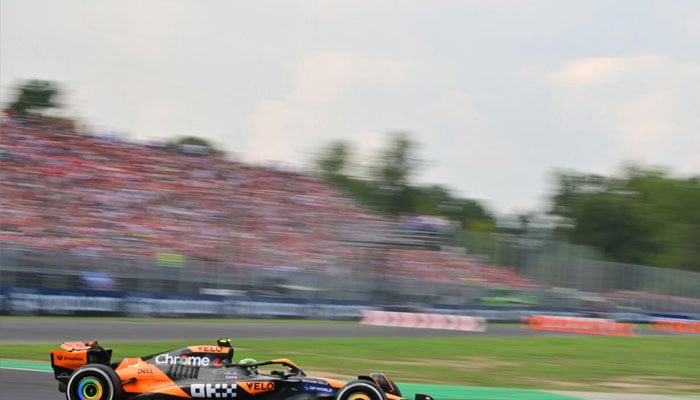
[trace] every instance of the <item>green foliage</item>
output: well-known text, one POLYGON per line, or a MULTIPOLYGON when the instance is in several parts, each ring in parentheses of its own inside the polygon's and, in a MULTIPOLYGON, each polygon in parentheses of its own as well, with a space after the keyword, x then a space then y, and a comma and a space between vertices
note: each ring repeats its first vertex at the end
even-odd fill
POLYGON ((383 185, 402 187, 408 186, 412 174, 417 168, 418 159, 414 155, 416 145, 409 137, 407 133, 402 132, 398 132, 391 135, 389 146, 381 151, 380 156, 372 169, 373 177, 383 185))
POLYGON ((419 162, 415 155, 415 144, 405 132, 398 132, 393 134, 387 147, 381 151, 379 156, 374 165, 370 166, 370 173, 377 186, 376 198, 382 209, 391 214, 412 213, 413 198, 416 193, 410 184, 412 174, 417 170, 419 162))
POLYGON ((337 141, 332 143, 321 152, 316 161, 316 164, 321 176, 326 180, 335 183, 343 183, 343 180, 348 174, 347 170, 352 151, 351 146, 348 142, 341 141, 337 141))
POLYGON ((187 136, 175 140, 169 143, 168 147, 171 151, 182 152, 190 154, 196 154, 203 155, 205 154, 220 153, 208 140, 194 136, 187 136))
POLYGON ((368 179, 353 176, 352 171, 356 169, 353 160, 353 150, 350 143, 341 141, 333 142, 322 149, 314 161, 316 170, 321 178, 342 190, 355 199, 383 214, 394 216, 405 214, 411 214, 441 216, 455 222, 463 229, 475 229, 482 232, 490 232, 494 230, 495 218, 482 204, 475 200, 458 198, 452 195, 449 189, 439 185, 417 186, 411 184, 411 179, 423 163, 416 157, 416 145, 404 131, 391 134, 387 146, 380 151, 378 157, 369 164, 364 166, 368 171, 368 179))
POLYGON ((190 145, 203 146, 208 148, 212 147, 208 141, 202 138, 191 136, 187 136, 176 141, 177 144, 185 144, 190 145))
POLYGON ((558 176, 558 190, 553 198, 552 213, 562 217, 567 223, 558 229, 569 240, 575 243, 593 246, 598 249, 609 259, 615 261, 700 271, 700 182, 697 178, 689 179, 673 178, 663 171, 627 168, 625 176, 608 178, 594 175, 583 175, 571 173, 563 173, 558 176))
POLYGON ((55 108, 59 106, 57 98, 60 93, 59 87, 55 82, 43 80, 30 80, 17 86, 16 91, 16 98, 9 104, 9 109, 20 115, 25 115, 34 112, 40 112, 49 108, 55 108))

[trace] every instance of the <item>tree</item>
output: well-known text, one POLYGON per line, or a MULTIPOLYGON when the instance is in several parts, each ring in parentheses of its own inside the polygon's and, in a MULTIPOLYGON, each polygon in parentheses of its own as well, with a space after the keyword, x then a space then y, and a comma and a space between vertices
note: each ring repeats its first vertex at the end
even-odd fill
POLYGON ((449 190, 443 186, 437 185, 431 185, 427 186, 414 188, 414 195, 411 208, 416 213, 430 215, 434 215, 438 214, 445 215, 450 212, 456 211, 451 207, 453 198, 449 190))
POLYGON ((207 155, 217 153, 219 152, 205 139, 193 136, 188 136, 175 140, 168 144, 169 149, 171 150, 193 155, 207 155))
POLYGON ((553 197, 551 213, 563 217, 565 222, 557 229, 567 239, 575 243, 593 246, 599 249, 609 260, 700 271, 700 202, 700 186, 698 178, 682 179, 670 177, 666 171, 629 167, 623 177, 608 177, 570 173, 560 173, 558 177, 558 189, 553 197))
POLYGON ((321 178, 345 192, 358 201, 382 213, 395 216, 403 213, 424 215, 441 216, 455 222, 463 229, 478 230, 483 232, 492 231, 496 219, 476 200, 455 198, 448 188, 439 185, 411 186, 411 176, 422 163, 414 156, 415 144, 406 133, 399 132, 392 135, 387 147, 380 151, 378 159, 371 166, 366 166, 369 170, 369 179, 360 178, 349 174, 354 164, 352 157, 352 147, 350 143, 341 141, 332 142, 321 150, 314 161, 315 168, 321 178))
POLYGON ((177 140, 176 143, 180 145, 184 144, 187 145, 201 146, 209 148, 213 148, 212 147, 209 142, 205 139, 193 136, 188 136, 177 140))
POLYGON ((414 156, 415 148, 415 144, 405 132, 397 132, 392 134, 388 146, 380 152, 380 156, 372 170, 372 174, 377 181, 390 186, 408 186, 411 175, 417 169, 419 161, 414 156))
POLYGON ((424 187, 414 188, 414 194, 412 210, 417 213, 428 215, 437 215, 442 216, 458 224, 462 229, 469 230, 483 230, 487 226, 493 226, 495 223, 495 217, 479 202, 472 199, 463 199, 454 197, 448 188, 438 185, 432 185, 424 187))
POLYGON ((347 168, 349 164, 351 155, 351 148, 349 143, 344 141, 336 141, 325 147, 315 161, 315 165, 322 178, 331 182, 339 183, 347 178, 347 168))
POLYGON ((26 115, 35 112, 40 113, 46 109, 60 107, 57 99, 60 93, 60 88, 55 82, 43 80, 31 80, 17 86, 16 97, 10 104, 8 108, 18 115, 26 115))
POLYGON ((410 185, 410 178, 413 172, 418 168, 419 160, 414 157, 415 145, 406 132, 396 132, 391 136, 389 146, 382 150, 377 161, 371 169, 371 175, 378 186, 378 198, 383 209, 391 214, 395 214, 411 211, 413 190, 410 185))

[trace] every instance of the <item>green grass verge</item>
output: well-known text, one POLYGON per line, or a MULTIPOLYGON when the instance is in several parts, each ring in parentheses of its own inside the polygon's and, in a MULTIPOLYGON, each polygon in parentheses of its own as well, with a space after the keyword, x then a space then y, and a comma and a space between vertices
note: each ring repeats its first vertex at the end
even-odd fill
MULTIPOLYGON (((700 371, 697 364, 700 359, 700 337, 666 336, 655 337, 471 338, 408 339, 390 338, 324 339, 290 339, 286 340, 234 339, 235 359, 249 357, 263 359, 283 357, 292 359, 308 372, 344 379, 373 371, 382 371, 398 382, 514 388, 565 390, 589 390, 650 393, 700 394, 700 371)), ((197 343, 185 342, 163 342, 137 343, 103 342, 104 346, 114 349, 113 359, 144 355, 197 343)), ((0 345, 0 358, 48 361, 48 352, 58 344, 27 345, 0 345)))

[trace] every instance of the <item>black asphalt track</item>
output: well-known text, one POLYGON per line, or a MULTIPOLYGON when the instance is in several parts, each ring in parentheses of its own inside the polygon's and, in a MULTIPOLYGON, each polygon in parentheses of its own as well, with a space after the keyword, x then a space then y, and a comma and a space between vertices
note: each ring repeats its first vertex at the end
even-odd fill
POLYGON ((370 337, 463 337, 467 336, 482 337, 503 337, 557 335, 562 334, 531 331, 517 326, 489 326, 486 332, 477 332, 372 326, 353 323, 327 324, 290 323, 262 322, 179 322, 171 320, 149 322, 101 319, 64 319, 42 318, 37 319, 21 318, 2 318, 0 322, 0 343, 58 343, 69 340, 130 341, 180 340, 199 339, 213 340, 220 337, 237 338, 335 338, 370 337))
POLYGON ((65 395, 57 391, 57 383, 54 379, 52 374, 44 372, 25 371, 17 370, 0 369, 0 397, 4 400, 20 400, 24 399, 39 400, 60 400, 65 399, 65 395))

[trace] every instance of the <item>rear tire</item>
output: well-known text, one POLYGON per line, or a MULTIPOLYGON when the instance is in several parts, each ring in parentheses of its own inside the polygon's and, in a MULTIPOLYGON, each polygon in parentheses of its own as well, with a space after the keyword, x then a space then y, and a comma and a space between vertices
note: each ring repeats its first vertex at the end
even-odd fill
POLYGON ((76 370, 71 376, 66 387, 66 400, 121 400, 123 396, 123 392, 120 380, 116 374, 110 367, 99 364, 88 364, 76 370))
POLYGON ((377 385, 372 382, 363 380, 357 380, 348 383, 340 389, 336 395, 336 400, 386 400, 384 393, 377 385))

